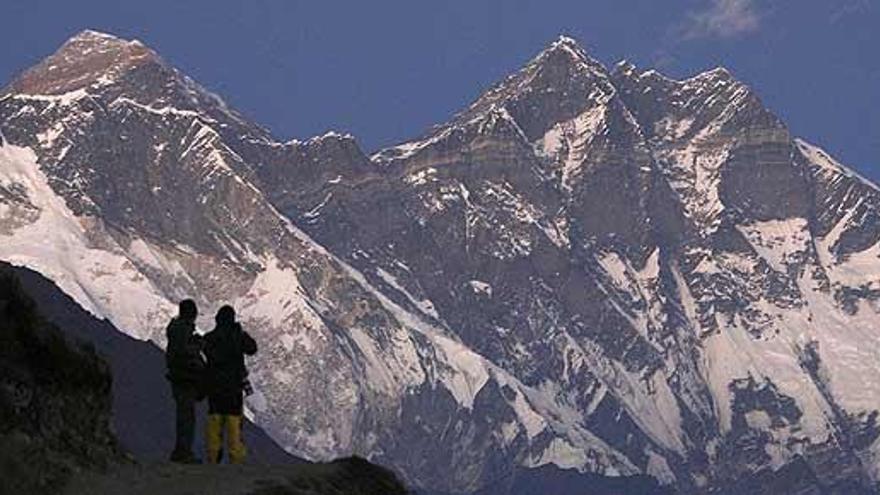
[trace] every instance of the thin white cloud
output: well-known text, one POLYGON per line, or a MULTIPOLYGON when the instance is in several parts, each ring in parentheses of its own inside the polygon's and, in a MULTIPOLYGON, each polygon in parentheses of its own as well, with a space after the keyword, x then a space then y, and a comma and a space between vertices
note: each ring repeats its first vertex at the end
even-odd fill
POLYGON ((850 0, 845 2, 831 14, 830 20, 832 24, 834 24, 848 17, 868 11, 873 7, 870 2, 870 0, 850 0))
POLYGON ((758 30, 761 23, 761 16, 756 7, 754 0, 709 0, 706 8, 687 13, 679 31, 681 38, 688 39, 718 38, 723 39, 735 38, 758 30))

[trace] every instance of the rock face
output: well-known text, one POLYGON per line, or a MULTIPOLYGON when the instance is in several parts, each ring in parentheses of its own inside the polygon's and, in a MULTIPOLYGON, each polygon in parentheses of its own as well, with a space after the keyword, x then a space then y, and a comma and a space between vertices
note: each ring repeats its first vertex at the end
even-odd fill
POLYGON ((335 134, 281 144, 140 44, 86 31, 0 92, 0 258, 31 267, 50 278, 85 308, 135 337, 157 340, 176 299, 194 295, 208 314, 222 302, 234 303, 263 348, 251 365, 258 392, 248 403, 255 420, 290 452, 317 459, 355 453, 396 469, 412 485, 438 492, 472 493, 516 479, 571 479, 567 469, 608 477, 648 475, 682 492, 873 493, 880 470, 877 411, 880 400, 880 257, 879 189, 807 142, 793 138, 750 88, 720 68, 680 81, 621 62, 609 71, 570 39, 561 38, 454 118, 414 140, 366 157, 352 137, 335 134))
POLYGON ((56 493, 75 472, 106 469, 119 461, 121 455, 110 427, 111 377, 108 367, 95 353, 93 348, 81 348, 65 340, 63 334, 43 318, 10 269, 0 266, 0 463, 3 475, 0 479, 0 493, 56 493))

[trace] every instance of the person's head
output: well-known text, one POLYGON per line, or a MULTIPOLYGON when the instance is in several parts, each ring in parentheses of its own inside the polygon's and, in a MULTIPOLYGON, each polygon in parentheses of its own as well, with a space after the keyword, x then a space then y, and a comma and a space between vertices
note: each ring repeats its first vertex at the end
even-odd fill
POLYGON ((198 314, 196 303, 191 299, 184 299, 179 304, 179 318, 187 320, 195 320, 198 314))
POLYGON ((218 310, 215 319, 216 323, 218 327, 232 326, 235 322, 236 313, 231 305, 225 305, 218 310))

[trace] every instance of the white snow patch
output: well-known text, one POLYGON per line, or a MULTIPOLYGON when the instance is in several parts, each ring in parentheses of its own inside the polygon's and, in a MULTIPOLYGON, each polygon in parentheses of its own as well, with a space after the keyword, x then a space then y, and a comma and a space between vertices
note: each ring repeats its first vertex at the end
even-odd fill
POLYGON ((62 121, 57 121, 53 126, 45 130, 44 132, 37 134, 37 138, 41 144, 42 147, 47 148, 51 148, 57 138, 61 135, 64 130, 64 126, 62 121))
POLYGON ((401 144, 381 151, 371 156, 371 160, 380 162, 387 159, 400 160, 409 158, 425 148, 448 137, 454 129, 453 127, 448 127, 426 139, 419 141, 413 141, 401 144))
POLYGON ((639 272, 639 278, 646 280, 652 280, 658 278, 660 269, 659 258, 659 248, 655 248, 646 260, 645 265, 639 272))
POLYGON ((772 425, 772 420, 766 411, 761 410, 754 410, 746 412, 745 416, 746 422, 750 428, 767 431, 769 431, 772 425))
POLYGON ((558 161, 562 167, 562 182, 564 187, 571 187, 571 181, 579 172, 588 152, 590 144, 597 134, 601 126, 605 124, 607 107, 604 100, 571 120, 557 124, 548 131, 534 145, 535 150, 540 154, 558 161))
POLYGON ((469 285, 473 291, 477 294, 482 295, 488 297, 492 297, 492 286, 485 282, 478 280, 469 280, 469 285))
POLYGON ((145 266, 169 275, 192 281, 190 276, 183 267, 179 261, 172 261, 164 254, 162 249, 140 238, 134 238, 129 244, 126 250, 126 254, 131 261, 137 265, 145 266))
POLYGON ((51 95, 29 94, 20 93, 13 95, 13 98, 18 99, 47 102, 53 105, 67 106, 89 95, 85 88, 72 91, 58 95, 51 95))
POLYGON ((151 282, 142 276, 128 259, 124 249, 115 243, 108 234, 103 236, 110 245, 102 249, 95 248, 90 241, 91 220, 74 216, 65 203, 51 188, 46 177, 39 168, 36 156, 32 150, 7 144, 0 147, 0 184, 8 186, 15 183, 24 187, 30 200, 40 211, 40 217, 34 222, 16 229, 0 243, 0 259, 38 271, 52 280, 86 310, 100 318, 107 318, 123 331, 135 337, 145 339, 158 328, 162 327, 174 311, 174 307, 151 282))
POLYGON ((597 258, 600 264, 618 287, 623 288, 630 286, 630 280, 628 276, 628 264, 615 252, 611 251, 603 253, 597 258))
POLYGON ((235 304, 241 314, 247 318, 262 321, 274 328, 280 328, 294 321, 313 329, 319 328, 323 325, 320 318, 306 302, 297 275, 296 270, 288 266, 282 266, 279 260, 270 255, 265 261, 265 269, 257 275, 250 288, 235 304))
POLYGON ((407 176, 404 180, 407 184, 414 186, 419 186, 427 184, 427 183, 436 181, 436 169, 432 167, 428 167, 412 173, 407 176))
POLYGON ((167 106, 160 108, 156 108, 139 103, 127 97, 120 97, 111 103, 111 107, 119 105, 125 105, 141 109, 160 116, 173 115, 198 118, 203 118, 202 114, 196 111, 180 109, 171 106, 167 106))
POLYGON ((681 453, 686 451, 682 438, 683 432, 681 413, 674 395, 669 387, 663 369, 657 370, 648 380, 651 388, 646 388, 641 379, 640 375, 626 371, 620 363, 614 362, 617 372, 613 389, 625 392, 619 397, 639 427, 660 444, 669 449, 681 453))
POLYGON ((441 362, 445 362, 455 366, 448 372, 440 371, 440 377, 447 388, 460 404, 466 408, 471 409, 476 396, 489 379, 488 367, 483 358, 462 344, 446 337, 435 335, 432 342, 444 356, 441 362))
POLYGON ((832 294, 817 288, 814 281, 805 274, 799 282, 808 304, 809 312, 780 312, 781 322, 786 334, 798 339, 799 343, 813 342, 817 344, 822 367, 835 401, 851 414, 862 412, 869 413, 877 409, 880 402, 880 369, 877 365, 880 360, 880 336, 877 310, 870 307, 863 307, 854 315, 845 314, 835 302, 832 294))
POLYGON ((582 448, 577 448, 564 438, 556 437, 550 443, 541 454, 537 466, 551 463, 563 469, 582 468, 587 462, 586 454, 582 448))
POLYGON ((880 242, 860 252, 850 253, 838 260, 832 249, 843 234, 850 226, 852 218, 855 213, 855 208, 851 208, 824 237, 816 241, 816 249, 821 262, 829 278, 834 284, 852 287, 866 286, 880 288, 880 242))
POLYGON ((521 424, 522 424, 529 439, 533 438, 543 431, 547 426, 546 420, 532 408, 527 399, 521 391, 517 391, 516 397, 514 400, 513 407, 521 424))
POLYGON ((410 302, 421 310, 421 311, 435 319, 439 319, 439 315, 432 301, 426 299, 420 300, 414 297, 400 282, 395 276, 380 267, 377 270, 377 274, 387 283, 396 290, 403 294, 410 302))
POLYGON ((781 220, 758 221, 744 225, 738 225, 737 229, 743 234, 758 253, 776 271, 785 272, 788 264, 794 254, 808 250, 811 241, 811 237, 808 227, 808 221, 804 218, 795 217, 781 220))
POLYGON ((296 340, 292 335, 285 333, 278 338, 281 343, 283 348, 288 352, 293 350, 296 340))
POLYGON ((670 116, 658 121, 655 125, 655 134, 662 135, 666 139, 671 140, 675 140, 683 138, 693 126, 694 122, 694 117, 689 117, 678 119, 670 116))
POLYGON ((813 382, 806 376, 796 352, 796 343, 804 340, 797 335, 798 330, 777 334, 760 341, 755 340, 740 324, 737 317, 733 324, 728 324, 721 315, 715 315, 720 330, 706 338, 703 342, 705 368, 708 374, 707 380, 718 405, 718 412, 723 432, 730 431, 732 423, 731 411, 732 395, 729 386, 734 380, 753 378, 760 386, 767 378, 778 388, 779 392, 794 399, 803 414, 800 423, 802 435, 817 442, 823 440, 829 434, 829 427, 825 418, 832 412, 813 382))
POLYGON ((647 450, 648 458, 648 462, 646 468, 646 474, 655 478, 663 485, 671 485, 676 481, 676 477, 664 457, 650 449, 647 450))
POLYGON ((309 220, 313 219, 319 216, 321 211, 328 203, 332 197, 333 193, 329 191, 322 200, 310 210, 303 214, 303 217, 309 220))

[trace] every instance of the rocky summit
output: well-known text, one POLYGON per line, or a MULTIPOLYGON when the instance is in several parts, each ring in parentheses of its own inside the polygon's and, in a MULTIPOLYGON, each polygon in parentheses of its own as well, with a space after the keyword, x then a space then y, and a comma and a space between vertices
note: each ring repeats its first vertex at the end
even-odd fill
POLYGON ((303 141, 280 142, 138 42, 86 30, 0 91, 0 259, 43 273, 85 309, 134 337, 162 343, 164 324, 180 298, 194 296, 208 316, 224 301, 235 305, 263 350, 251 364, 256 393, 248 400, 248 414, 289 452, 315 460, 356 454, 393 469, 412 486, 433 493, 514 493, 532 479, 569 491, 608 484, 610 493, 875 493, 880 475, 880 365, 880 188, 788 130, 751 88, 722 67, 679 81, 623 61, 609 69, 570 38, 560 38, 457 115, 412 140, 367 156, 351 136, 333 133, 303 141))

